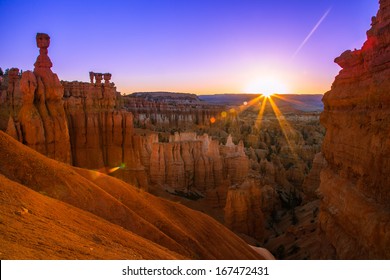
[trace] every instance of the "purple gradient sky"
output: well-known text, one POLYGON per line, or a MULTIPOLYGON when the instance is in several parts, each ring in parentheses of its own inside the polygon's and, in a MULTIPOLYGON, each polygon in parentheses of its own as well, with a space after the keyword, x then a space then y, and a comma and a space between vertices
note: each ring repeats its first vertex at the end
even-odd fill
POLYGON ((17 67, 24 70, 32 69, 38 53, 34 37, 38 31, 51 35, 49 55, 53 63, 53 70, 63 80, 89 81, 88 71, 111 72, 119 91, 126 93, 138 91, 170 91, 199 93, 227 93, 277 91, 283 93, 323 93, 328 90, 340 68, 332 61, 345 50, 361 47, 366 37, 365 33, 378 9, 378 0, 268 0, 223 0, 149 1, 145 0, 131 1, 39 1, 0 0, 1 37, 0 50, 0 68, 17 67), (332 9, 298 53, 294 56, 297 49, 328 9, 332 9))

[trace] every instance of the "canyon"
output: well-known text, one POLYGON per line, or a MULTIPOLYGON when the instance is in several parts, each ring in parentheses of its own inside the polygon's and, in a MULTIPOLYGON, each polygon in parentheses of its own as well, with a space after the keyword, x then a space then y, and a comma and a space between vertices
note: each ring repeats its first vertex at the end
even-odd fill
MULTIPOLYGON (((57 200, 52 203, 62 209, 72 205, 71 212, 82 217, 84 225, 82 230, 88 230, 84 222, 97 218, 83 214, 83 210, 103 219, 104 229, 112 223, 124 228, 119 234, 135 242, 157 250, 156 254, 142 252, 134 258, 156 258, 160 254, 162 258, 193 258, 197 259, 232 258, 264 258, 230 231, 206 215, 188 210, 183 206, 177 206, 144 193, 149 187, 147 170, 150 176, 150 182, 158 186, 166 184, 175 192, 183 192, 187 195, 215 188, 223 178, 218 146, 206 135, 200 138, 193 134, 176 134, 170 143, 159 143, 155 135, 144 136, 133 133, 133 115, 121 107, 122 100, 110 80, 111 74, 90 72, 90 83, 59 81, 58 76, 51 71, 52 63, 47 54, 51 38, 45 33, 38 33, 36 39, 40 53, 35 64, 34 72, 26 71, 21 75, 16 67, 7 72, 1 86, 1 128, 6 134, 1 134, 1 168, 2 180, 6 188, 4 205, 14 209, 22 207, 9 216, 6 206, 1 211, 16 228, 26 226, 25 221, 14 221, 15 216, 28 217, 40 224, 39 228, 30 227, 26 235, 15 236, 11 230, 2 229, 3 240, 7 240, 2 255, 7 258, 26 258, 22 254, 24 245, 33 253, 40 250, 35 244, 33 231, 39 233, 49 229, 39 221, 48 214, 36 217, 35 213, 43 213, 44 209, 39 206, 39 201, 44 205, 53 202, 45 196, 57 200), (18 190, 14 195, 34 197, 35 204, 24 203, 21 207, 12 193, 12 186, 18 190), (218 236, 219 241, 206 242, 212 234, 218 236), (109 173, 123 180, 117 181, 103 173, 109 173), (127 185, 122 181, 136 184, 137 188, 127 185), (71 169, 70 165, 89 169, 71 169), (136 236, 150 240, 147 244, 136 236), (181 218, 185 220, 183 227, 179 226, 181 218), (194 184, 198 185, 195 192, 191 189, 194 184), (199 231, 189 224, 200 226, 199 231), (166 249, 155 249, 156 244, 166 249), (215 182, 208 181, 215 176, 215 182), (12 246, 18 248, 14 253, 12 246), (173 234, 170 238, 167 230, 173 234), (186 216, 185 211, 192 213, 186 216), (26 146, 21 146, 15 140, 26 146), (209 168, 215 168, 211 173, 209 168), (215 247, 215 252, 209 247, 215 247)), ((100 253, 87 254, 89 248, 84 248, 80 251, 73 248, 62 248, 58 254, 50 243, 40 242, 49 247, 46 258, 68 258, 81 256, 85 258, 108 258, 102 253, 108 248, 102 245, 100 237, 83 237, 85 241, 98 243, 100 253)), ((231 181, 236 183, 245 177, 245 166, 236 170, 244 156, 242 147, 229 143, 225 150, 226 156, 226 168, 233 169, 231 181)), ((68 245, 80 246, 77 240, 78 230, 74 221, 70 221, 56 212, 61 227, 65 224, 71 225, 75 234, 68 245)), ((121 252, 112 253, 120 258, 128 258, 132 255, 121 252)), ((111 244, 119 242, 110 236, 105 236, 111 244)), ((58 240, 50 229, 50 240, 58 240)), ((65 235, 73 235, 66 230, 65 235)))
POLYGON ((158 198, 119 180, 96 171, 78 168, 48 158, 15 140, 0 130, 0 153, 5 156, 0 157, 0 168, 1 196, 0 211, 3 222, 0 224, 1 250, 2 259, 170 259, 260 259, 264 258, 229 230, 208 216, 173 202, 158 198))

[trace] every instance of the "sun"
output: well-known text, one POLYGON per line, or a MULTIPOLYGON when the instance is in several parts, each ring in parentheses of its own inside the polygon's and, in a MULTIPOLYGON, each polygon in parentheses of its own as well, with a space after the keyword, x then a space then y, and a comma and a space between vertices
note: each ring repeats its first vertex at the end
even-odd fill
POLYGON ((278 79, 273 77, 264 77, 264 78, 253 81, 252 82, 247 84, 246 88, 244 89, 246 93, 251 93, 262 94, 264 97, 268 98, 272 96, 274 94, 285 94, 289 91, 287 86, 282 82, 278 79))
POLYGON ((270 98, 273 94, 269 92, 264 92, 266 93, 262 93, 262 96, 266 98, 270 98))

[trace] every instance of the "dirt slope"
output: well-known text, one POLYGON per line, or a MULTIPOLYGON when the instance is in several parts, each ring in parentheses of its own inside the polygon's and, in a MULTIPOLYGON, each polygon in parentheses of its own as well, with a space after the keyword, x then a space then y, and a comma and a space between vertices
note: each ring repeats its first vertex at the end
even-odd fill
MULTIPOLYGON (((121 181, 97 172, 72 167, 47 158, 16 141, 0 131, 0 173, 9 179, 2 177, 1 207, 5 222, 21 227, 18 234, 7 227, 1 230, 4 251, 15 251, 21 254, 8 255, 4 258, 136 258, 175 258, 208 259, 251 259, 262 258, 243 241, 223 226, 208 216, 175 203, 158 198, 137 189, 121 181), (103 241, 99 233, 106 233, 107 245, 102 245, 101 254, 88 255, 83 251, 77 254, 63 248, 58 252, 59 245, 64 238, 50 235, 50 232, 71 236, 68 244, 95 244, 103 241), (129 238, 126 246, 132 246, 128 256, 112 250, 110 245, 129 238), (19 238, 30 244, 38 243, 40 237, 47 241, 47 248, 30 246, 27 255, 19 241, 15 243, 19 238), (17 197, 18 196, 33 196, 35 203, 22 205, 17 197), (136 242, 149 244, 145 251, 137 251, 136 242), (30 213, 42 213, 29 222, 19 220, 34 216, 30 213), (42 224, 45 218, 48 222, 46 226, 54 231, 47 230, 42 224), (158 247, 157 243, 169 250, 162 249, 150 250, 158 247), (55 202, 60 206, 55 205, 51 211, 49 205, 55 202), (104 250, 113 252, 104 255, 104 250), (15 189, 15 194, 10 190, 11 186, 15 189), (55 225, 64 229, 55 229, 55 225), (99 226, 97 221, 105 225, 99 226), (19 210, 21 214, 14 214, 19 210), (83 235, 84 232, 91 235, 83 235)), ((93 246, 87 249, 94 252, 93 246)))
POLYGON ((40 194, 1 175, 0 176, 0 214, 1 218, 0 227, 0 259, 7 259, 169 259, 182 258, 181 256, 123 229, 119 226, 110 223, 94 215, 62 202, 40 194))

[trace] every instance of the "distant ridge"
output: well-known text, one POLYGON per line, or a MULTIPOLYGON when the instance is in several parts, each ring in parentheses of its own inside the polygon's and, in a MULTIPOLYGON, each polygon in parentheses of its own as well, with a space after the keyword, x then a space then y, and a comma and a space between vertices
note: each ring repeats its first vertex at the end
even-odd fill
MULTIPOLYGON (((273 100, 277 106, 282 107, 290 106, 294 109, 307 112, 316 111, 323 111, 323 105, 322 100, 323 94, 276 94, 273 100)), ((228 94, 224 94, 202 95, 198 96, 200 100, 208 103, 213 104, 232 106, 238 106, 255 98, 262 94, 232 94, 228 94)))
MULTIPOLYGON (((192 93, 166 92, 165 91, 158 91, 154 92, 135 92, 125 96, 132 97, 143 98, 149 101, 160 102, 181 101, 185 101, 185 103, 206 103, 214 105, 234 106, 238 106, 255 98, 262 95, 260 94, 238 93, 208 94, 209 95, 199 95, 192 93)), ((323 111, 323 105, 322 100, 323 94, 275 94, 273 99, 278 107, 287 108, 287 107, 304 112, 314 112, 323 111)))

